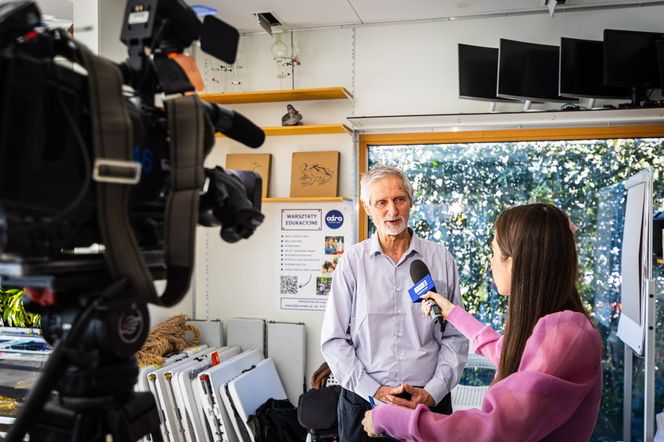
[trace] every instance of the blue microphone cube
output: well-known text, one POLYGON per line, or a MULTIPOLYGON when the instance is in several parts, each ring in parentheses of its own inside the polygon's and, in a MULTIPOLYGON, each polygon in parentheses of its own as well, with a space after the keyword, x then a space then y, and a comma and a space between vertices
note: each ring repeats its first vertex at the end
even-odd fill
POLYGON ((424 278, 419 281, 412 287, 408 291, 411 298, 412 302, 422 302, 421 296, 427 293, 435 288, 435 284, 434 284, 430 274, 427 274, 424 278))

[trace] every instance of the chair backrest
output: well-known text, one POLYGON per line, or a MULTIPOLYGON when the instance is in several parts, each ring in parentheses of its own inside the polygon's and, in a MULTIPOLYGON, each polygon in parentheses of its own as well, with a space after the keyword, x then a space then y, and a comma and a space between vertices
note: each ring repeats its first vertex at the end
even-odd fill
POLYGON ((480 409, 482 404, 484 394, 488 390, 489 386, 470 386, 459 384, 451 390, 452 399, 452 407, 453 411, 464 410, 474 408, 480 409))
POLYGON ((483 356, 473 353, 469 353, 467 362, 466 367, 469 368, 480 368, 485 369, 496 370, 496 366, 493 363, 483 356))
MULTIPOLYGON (((476 408, 480 409, 482 404, 483 398, 485 393, 489 387, 488 385, 465 385, 460 383, 452 389, 451 393, 452 399, 452 407, 454 411, 476 408)), ((497 366, 484 357, 471 352, 469 355, 466 368, 475 369, 483 369, 495 371, 497 366)))

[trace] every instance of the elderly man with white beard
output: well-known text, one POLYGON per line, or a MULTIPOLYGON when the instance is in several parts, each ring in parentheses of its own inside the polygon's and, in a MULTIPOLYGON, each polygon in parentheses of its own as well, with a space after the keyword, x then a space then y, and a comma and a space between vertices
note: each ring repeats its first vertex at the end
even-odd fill
POLYGON ((394 167, 378 166, 371 169, 361 180, 361 202, 376 227, 376 235, 347 249, 335 269, 321 333, 321 351, 335 377, 343 388, 338 404, 339 440, 349 442, 369 440, 360 423, 372 400, 414 408, 420 403, 429 406, 433 411, 448 414, 452 412, 450 391, 458 382, 467 359, 468 341, 453 327, 448 325, 443 334, 430 318, 423 316, 418 304, 413 304, 407 290, 412 286, 409 269, 413 260, 421 260, 429 267, 435 287, 456 304, 461 305, 457 267, 450 252, 442 245, 417 237, 407 224, 413 204, 413 187, 404 172, 394 167))

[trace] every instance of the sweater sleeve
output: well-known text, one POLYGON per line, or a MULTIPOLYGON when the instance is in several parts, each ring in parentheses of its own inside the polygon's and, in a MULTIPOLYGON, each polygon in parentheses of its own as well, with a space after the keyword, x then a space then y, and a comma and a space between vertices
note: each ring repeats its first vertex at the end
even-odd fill
POLYGON ((470 341, 475 353, 479 354, 485 357, 497 366, 499 362, 502 346, 503 337, 489 326, 484 325, 460 307, 454 307, 448 315, 447 320, 470 341))
POLYGON ((396 438, 407 438, 416 441, 464 441, 468 440, 539 441, 567 421, 577 410, 585 397, 592 389, 601 373, 601 345, 599 336, 584 316, 569 318, 551 317, 571 312, 563 312, 541 318, 526 345, 519 370, 491 387, 485 395, 482 409, 461 410, 448 416, 431 412, 427 407, 420 405, 414 410, 387 405, 375 408, 371 414, 376 431, 388 433, 396 438))

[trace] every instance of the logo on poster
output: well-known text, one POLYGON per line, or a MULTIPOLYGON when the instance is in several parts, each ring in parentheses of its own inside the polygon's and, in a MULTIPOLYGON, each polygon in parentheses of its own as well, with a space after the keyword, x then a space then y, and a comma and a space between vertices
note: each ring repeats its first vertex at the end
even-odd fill
POLYGON ((343 215, 340 211, 336 210, 332 210, 327 213, 325 217, 325 221, 327 226, 332 229, 336 229, 340 228, 343 224, 344 219, 343 215))

